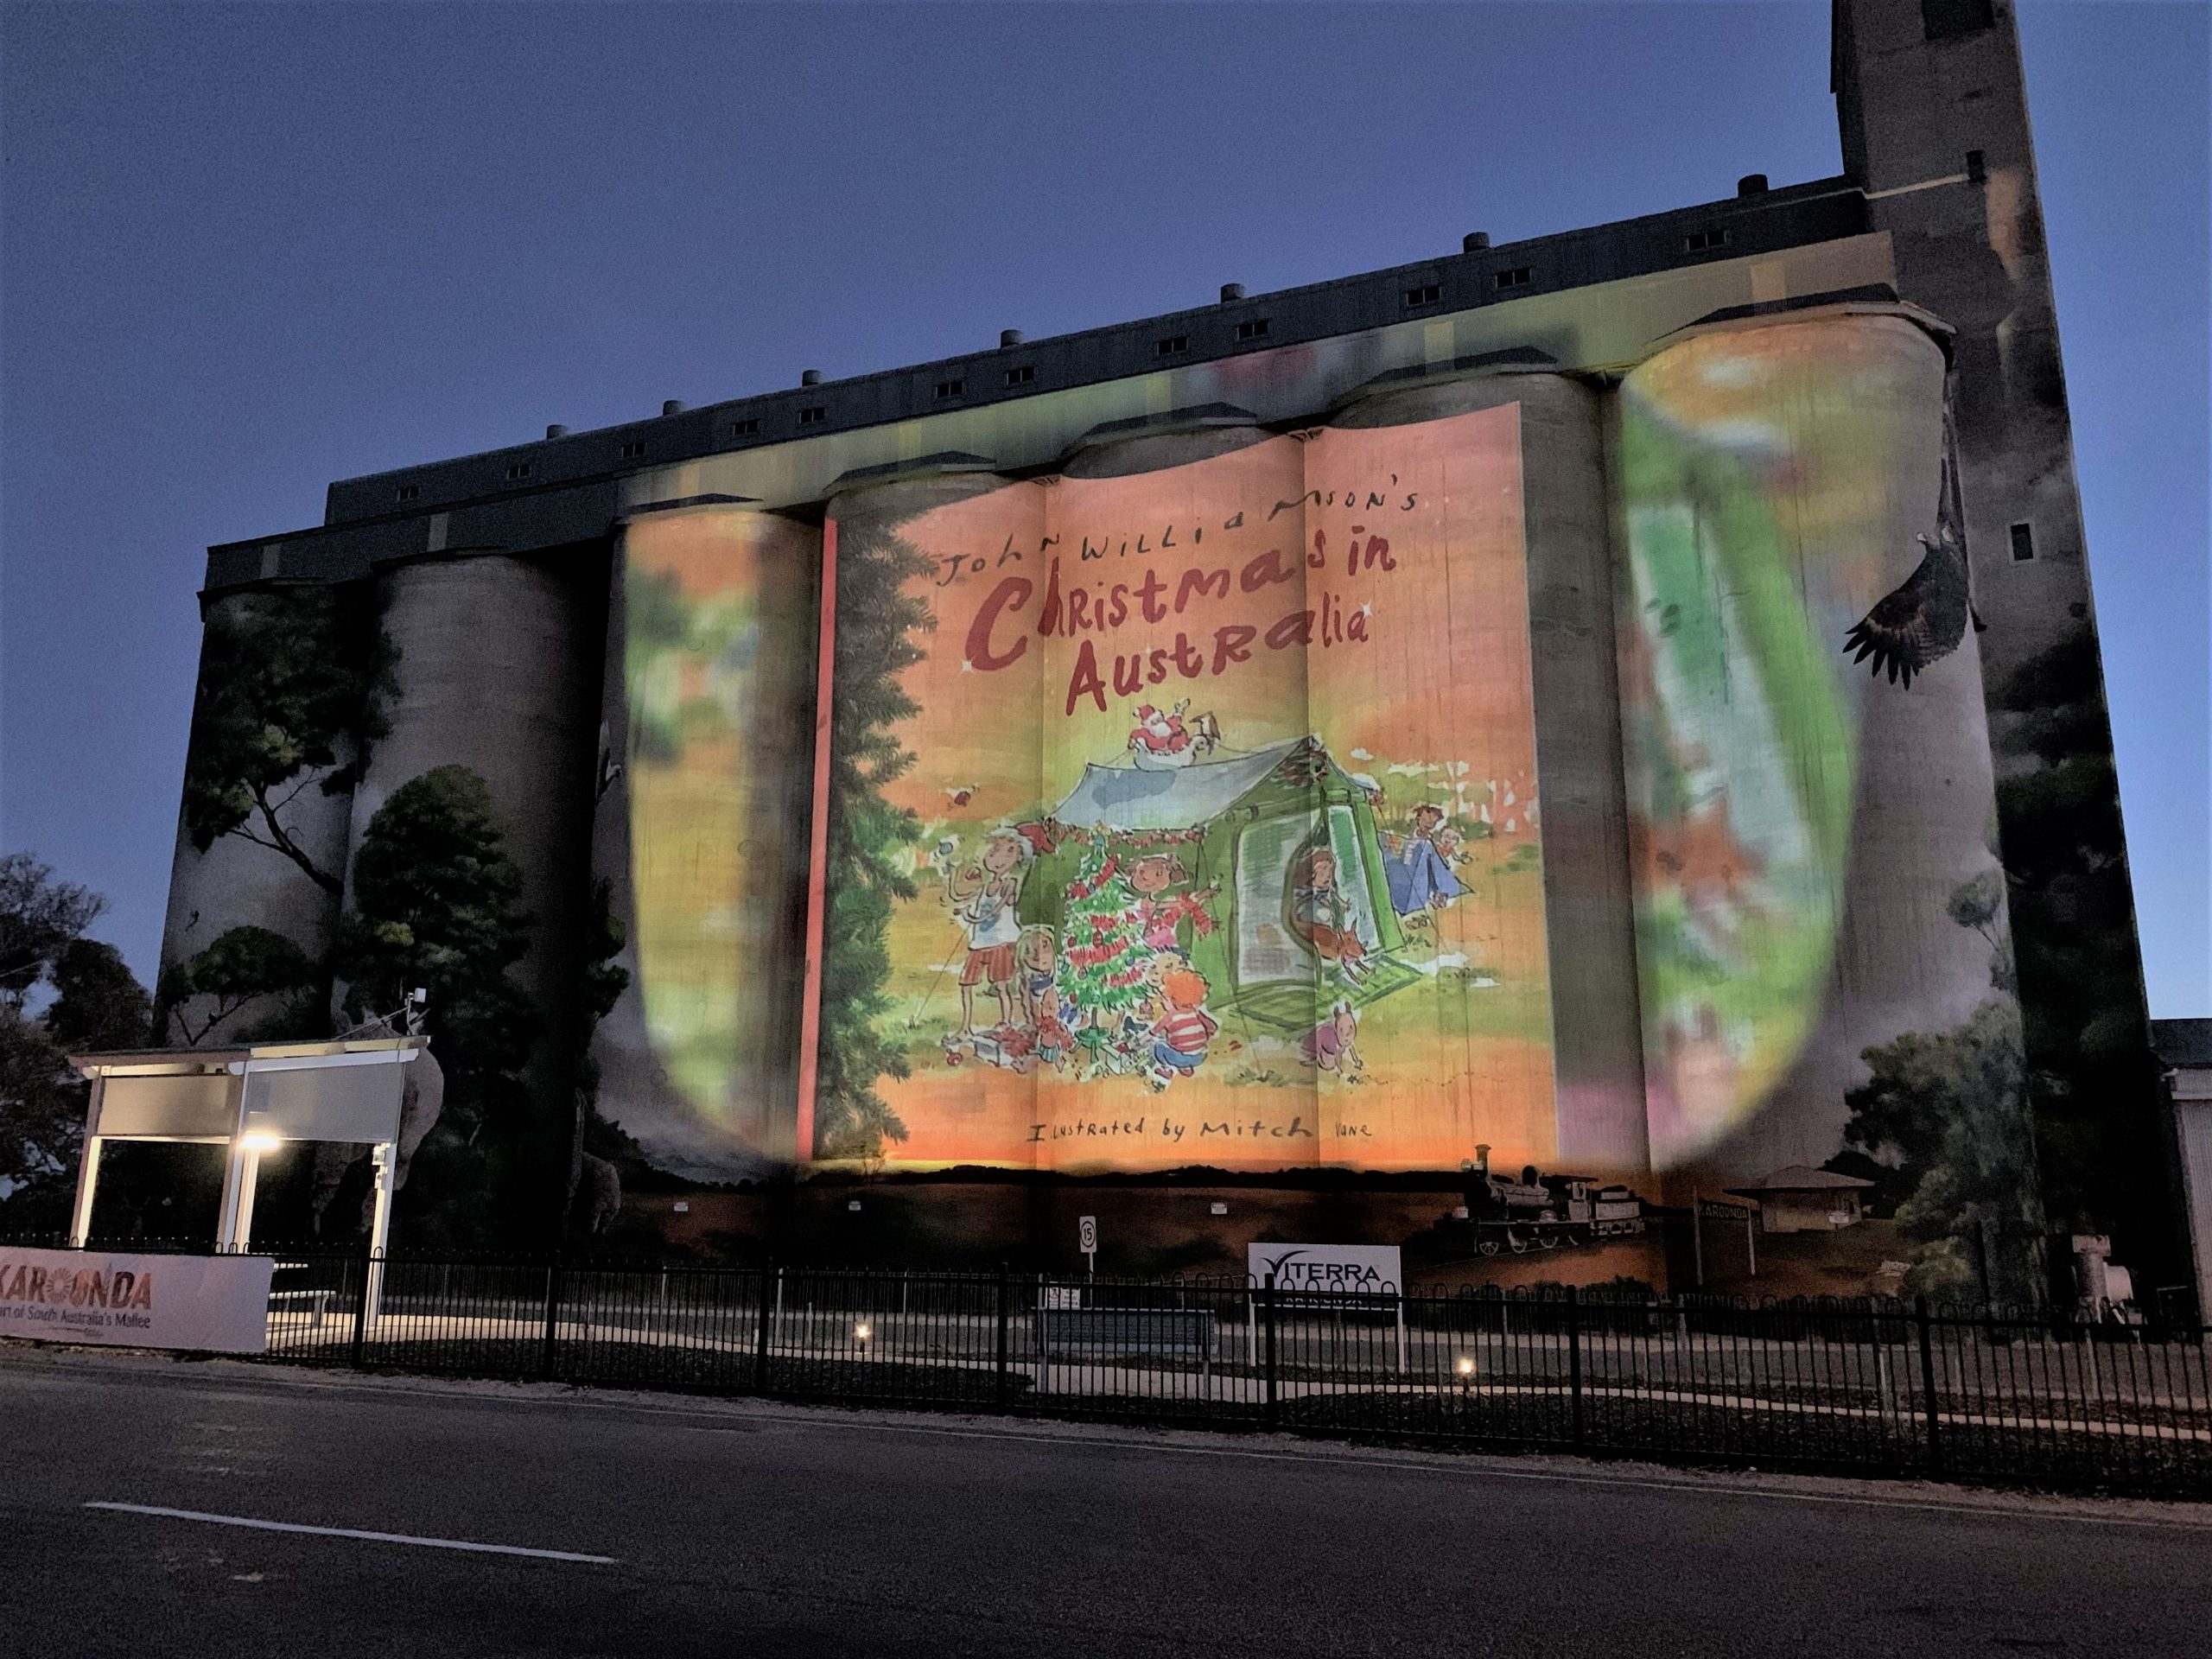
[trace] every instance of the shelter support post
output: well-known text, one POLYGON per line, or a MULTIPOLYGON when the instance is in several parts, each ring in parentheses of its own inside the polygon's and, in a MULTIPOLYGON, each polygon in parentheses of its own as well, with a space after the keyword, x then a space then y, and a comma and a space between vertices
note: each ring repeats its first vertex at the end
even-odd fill
POLYGON ((372 1324, 378 1316, 383 1287, 396 1165, 396 1142, 374 1144, 370 1152, 373 1185, 369 1260, 364 1283, 364 1319, 372 1324))
POLYGON ((234 1137, 226 1147, 226 1173, 219 1212, 216 1246, 219 1252, 232 1252, 242 1249, 250 1230, 254 1187, 257 1179, 258 1154, 234 1137))
POLYGON ((72 1249, 83 1249, 88 1237, 97 1185, 99 1168, 104 1144, 103 1139, 96 1135, 88 1135, 85 1139, 67 1243, 72 1249))

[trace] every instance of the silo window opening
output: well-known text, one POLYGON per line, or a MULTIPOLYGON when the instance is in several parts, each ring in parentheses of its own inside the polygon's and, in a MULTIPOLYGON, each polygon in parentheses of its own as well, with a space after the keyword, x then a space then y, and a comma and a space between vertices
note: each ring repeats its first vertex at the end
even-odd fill
POLYGON ((826 406, 803 407, 798 412, 798 423, 803 426, 820 424, 826 421, 826 406))
POLYGON ((398 486, 396 493, 396 499, 403 502, 415 500, 420 497, 420 486, 414 484, 398 486))
POLYGON ((1993 0, 1921 0, 1924 38, 1930 42, 1955 39, 1995 26, 1993 0))
POLYGON ((1406 308, 1414 308, 1440 302, 1441 296, 1440 284, 1429 283, 1423 285, 1410 287, 1404 290, 1403 300, 1406 308))
POLYGON ((1158 339, 1155 346, 1155 356, 1165 357, 1179 353, 1188 350, 1189 343, 1187 335, 1178 334, 1158 339))
POLYGON ((1729 232, 1725 228, 1691 231, 1685 238, 1685 251, 1694 253, 1711 251, 1726 247, 1729 242, 1729 232))
POLYGON ((632 459, 642 457, 645 452, 645 444, 641 441, 625 442, 620 446, 620 456, 624 459, 632 459))
POLYGON ((934 396, 938 400, 956 399, 963 396, 964 391, 964 379, 957 378, 935 383, 934 396))
POLYGON ((1033 365, 1020 365, 1007 370, 1005 376, 1005 385, 1010 388, 1032 384, 1035 378, 1035 371, 1033 365))
POLYGON ((756 417, 732 422, 729 430, 732 437, 748 437, 757 435, 760 429, 760 422, 756 417))
POLYGON ((1236 339, 1241 342, 1266 338, 1270 334, 1270 321, 1266 318, 1256 318, 1239 322, 1236 327, 1236 339))
POLYGON ((507 479, 511 481, 518 481, 530 479, 533 470, 532 464, 526 462, 518 462, 509 465, 506 471, 507 479))
POLYGON ((1531 270, 1528 267, 1516 267, 1496 271, 1493 279, 1495 288, 1500 291, 1528 286, 1531 280, 1531 270))
POLYGON ((2012 524, 2009 530, 2012 556, 2015 563, 2031 562, 2036 556, 2031 524, 2024 522, 2012 524))

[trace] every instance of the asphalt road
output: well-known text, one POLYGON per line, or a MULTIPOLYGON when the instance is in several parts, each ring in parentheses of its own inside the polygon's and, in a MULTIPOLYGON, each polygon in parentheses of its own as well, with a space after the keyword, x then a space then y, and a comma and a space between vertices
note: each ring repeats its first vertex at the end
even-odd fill
POLYGON ((1301 1442, 829 1411, 547 1389, 372 1379, 0 1346, 2 1650, 29 1655, 2130 1655, 2212 1654, 2212 1509, 2018 1498, 1925 1486, 1694 1475, 1625 1465, 1432 1456, 1301 1442))

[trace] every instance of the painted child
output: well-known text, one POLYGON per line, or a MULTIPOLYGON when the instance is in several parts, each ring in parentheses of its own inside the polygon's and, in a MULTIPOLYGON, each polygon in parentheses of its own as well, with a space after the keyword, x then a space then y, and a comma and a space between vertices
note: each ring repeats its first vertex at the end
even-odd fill
POLYGON ((1017 912, 1022 869, 1030 856, 1030 844, 1013 829, 1001 827, 988 833, 975 865, 947 869, 944 880, 945 897, 966 938, 967 954, 959 979, 963 1020, 955 1038, 971 1037, 974 1033, 974 996, 976 985, 987 982, 1000 1007, 1000 1025, 1013 1026, 1020 1012, 1020 995, 1016 985, 1016 946, 1020 932, 1017 912))
POLYGON ((1129 880, 1138 896, 1136 908, 1141 936, 1147 949, 1156 953, 1177 951, 1179 924, 1187 918, 1199 938, 1210 933, 1215 923, 1205 909, 1205 901, 1221 891, 1217 883, 1186 894, 1163 899, 1165 890, 1186 874, 1173 854, 1150 854, 1136 861, 1129 871, 1129 880))
POLYGON ((1058 992, 1048 979, 1042 988, 1034 993, 1035 1050, 1039 1061, 1057 1070, 1065 1070, 1074 1039, 1060 1016, 1058 992))
POLYGON ((1463 891, 1435 840, 1435 835, 1446 815, 1443 809, 1429 803, 1416 806, 1410 816, 1411 833, 1399 838, 1386 856, 1385 878, 1393 909, 1402 917, 1426 923, 1431 907, 1444 908, 1463 891))
POLYGON ((1154 1089, 1164 1089, 1177 1077, 1191 1076, 1205 1058, 1209 1042, 1220 1027, 1204 1007, 1211 986, 1204 976, 1192 968, 1172 968, 1161 977, 1160 992, 1164 1011, 1152 1027, 1153 1062, 1148 1076, 1154 1089))
POLYGON ((1335 963, 1347 978, 1357 980, 1366 972, 1365 948, 1356 932, 1351 905, 1338 887, 1338 870, 1335 855, 1325 848, 1316 848, 1301 855, 1293 866, 1292 918, 1294 931, 1325 962, 1335 963))
POLYGON ((1023 928, 1017 942, 1017 961, 1020 972, 1019 988, 1025 1020, 1033 1024, 1038 1020, 1041 998, 1054 984, 1058 950, 1052 930, 1041 925, 1023 928))
POLYGON ((1300 1052, 1303 1064, 1348 1077, 1363 1069, 1363 1061, 1356 1046, 1357 1015, 1349 1001, 1338 1001, 1329 1018, 1316 1025, 1300 1041, 1300 1052))

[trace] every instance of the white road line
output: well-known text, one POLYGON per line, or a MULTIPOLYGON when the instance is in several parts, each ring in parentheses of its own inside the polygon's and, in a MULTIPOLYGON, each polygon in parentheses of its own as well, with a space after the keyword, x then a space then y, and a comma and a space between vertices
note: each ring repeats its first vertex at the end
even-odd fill
POLYGON ((615 1558, 595 1554, 343 1528, 320 1526, 116 1502, 88 1501, 81 1506, 86 1508, 270 1531, 346 1538, 368 1541, 594 1564, 616 1565, 615 1558))

